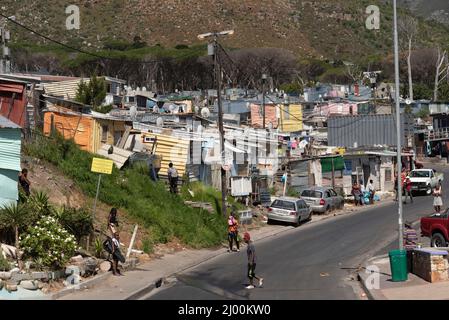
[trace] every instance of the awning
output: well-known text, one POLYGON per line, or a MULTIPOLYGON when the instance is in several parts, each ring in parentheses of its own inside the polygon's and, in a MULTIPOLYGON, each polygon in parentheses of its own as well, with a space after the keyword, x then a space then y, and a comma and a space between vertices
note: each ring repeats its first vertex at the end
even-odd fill
POLYGON ((24 89, 24 86, 19 84, 0 84, 0 91, 3 91, 17 93, 22 93, 24 89))

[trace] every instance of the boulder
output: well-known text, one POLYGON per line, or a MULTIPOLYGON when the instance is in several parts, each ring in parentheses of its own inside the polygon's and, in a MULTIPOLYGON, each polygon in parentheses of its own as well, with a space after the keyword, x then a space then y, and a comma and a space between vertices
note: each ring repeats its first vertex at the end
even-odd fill
POLYGON ((71 257, 70 260, 71 263, 82 263, 83 261, 83 257, 80 255, 76 255, 78 256, 71 257))
POLYGON ((9 280, 11 277, 11 272, 0 272, 0 279, 7 280, 9 280))
POLYGON ((18 286, 19 285, 10 283, 5 285, 7 286, 5 287, 7 291, 17 291, 17 288, 18 286))
POLYGON ((96 259, 91 257, 87 257, 89 258, 84 258, 84 260, 85 274, 90 275, 94 274, 97 268, 98 263, 96 259))
POLYGON ((100 263, 99 267, 101 272, 107 272, 111 269, 112 265, 111 262, 107 261, 104 261, 100 263))
POLYGON ((40 287, 38 287, 38 282, 34 280, 24 280, 20 282, 20 286, 24 289, 29 290, 36 290, 40 287))

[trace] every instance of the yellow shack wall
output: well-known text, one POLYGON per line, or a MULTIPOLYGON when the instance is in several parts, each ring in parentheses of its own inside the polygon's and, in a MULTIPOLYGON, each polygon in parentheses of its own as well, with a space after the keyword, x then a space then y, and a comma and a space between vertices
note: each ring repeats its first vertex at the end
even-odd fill
POLYGON ((302 105, 291 104, 287 107, 284 105, 280 105, 280 122, 279 129, 283 132, 292 132, 299 131, 303 130, 303 118, 302 105), (290 114, 285 114, 287 113, 283 110, 287 110, 290 114))

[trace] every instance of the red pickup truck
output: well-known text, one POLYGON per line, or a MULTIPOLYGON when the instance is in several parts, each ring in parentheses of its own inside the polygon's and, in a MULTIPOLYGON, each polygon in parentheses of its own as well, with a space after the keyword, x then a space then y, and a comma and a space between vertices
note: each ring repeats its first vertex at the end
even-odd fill
POLYGON ((421 218, 421 235, 427 237, 431 238, 431 247, 447 247, 449 242, 449 218, 448 220, 449 212, 449 208, 443 213, 435 213, 429 216, 421 218))

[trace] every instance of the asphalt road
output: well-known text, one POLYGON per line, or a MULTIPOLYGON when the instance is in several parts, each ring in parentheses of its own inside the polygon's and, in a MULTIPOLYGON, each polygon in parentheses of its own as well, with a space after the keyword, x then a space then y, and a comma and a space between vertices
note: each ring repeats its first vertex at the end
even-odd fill
MULTIPOLYGON (((252 299, 360 299, 361 290, 355 276, 356 270, 366 259, 379 254, 384 254, 398 246, 397 233, 398 216, 397 201, 388 203, 362 212, 333 218, 310 224, 305 224, 280 236, 266 239, 255 243, 258 262, 256 273, 265 278, 264 287, 247 290, 244 286, 248 284, 246 276, 246 248, 239 253, 231 253, 217 257, 177 276, 174 284, 166 288, 160 288, 147 299, 165 300, 252 299)), ((432 196, 417 196, 413 204, 404 204, 404 219, 413 221, 432 212, 432 196)), ((443 182, 443 203, 445 208, 449 198, 449 181, 443 182)), ((434 169, 445 172, 445 178, 449 179, 449 169, 435 165, 434 169)))

